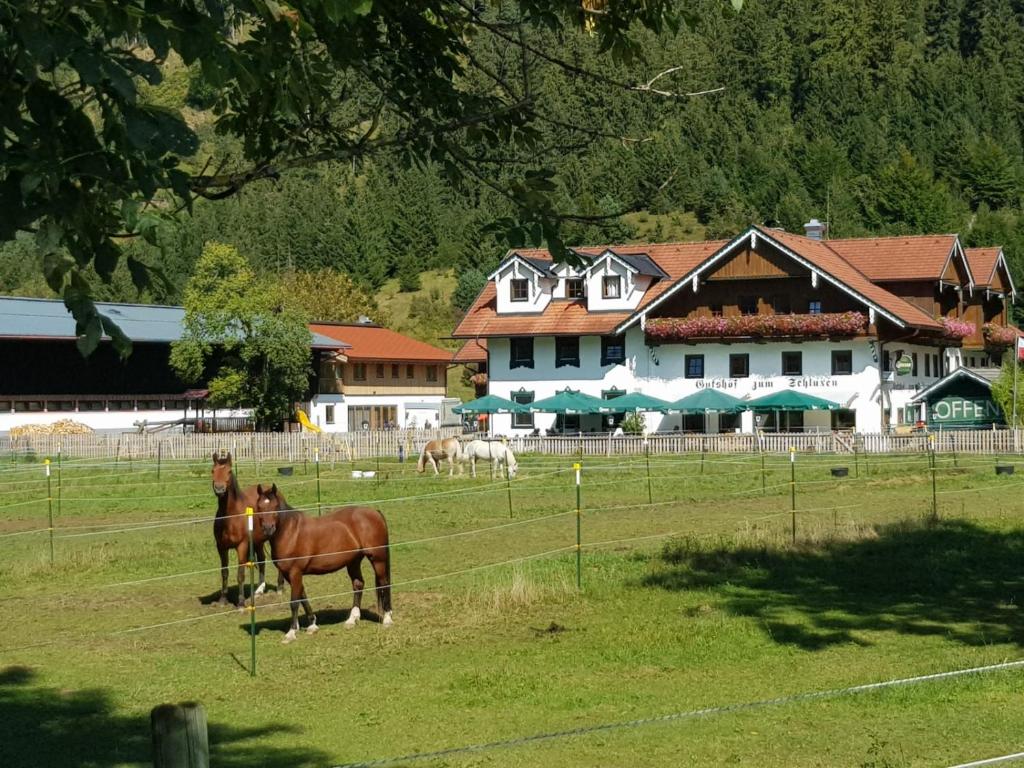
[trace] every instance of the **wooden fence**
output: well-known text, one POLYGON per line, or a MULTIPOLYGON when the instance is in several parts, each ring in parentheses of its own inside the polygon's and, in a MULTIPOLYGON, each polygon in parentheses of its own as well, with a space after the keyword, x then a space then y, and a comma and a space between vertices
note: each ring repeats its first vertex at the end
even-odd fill
POLYGON ((293 461, 312 460, 318 451, 322 460, 353 460, 377 456, 398 456, 400 448, 406 457, 416 457, 427 440, 461 434, 461 428, 454 427, 428 430, 395 430, 364 432, 320 433, 301 432, 285 433, 240 433, 163 435, 149 434, 30 435, 17 438, 0 437, 0 454, 33 454, 40 456, 54 456, 59 452, 70 458, 129 460, 161 459, 166 460, 207 460, 214 452, 229 451, 237 458, 244 460, 280 460, 293 461))
MULTIPOLYGON (((214 451, 229 451, 241 459, 301 461, 319 453, 321 460, 355 460, 371 457, 398 457, 400 448, 406 458, 415 458, 429 439, 461 435, 459 427, 426 430, 398 430, 344 433, 261 433, 172 435, 144 434, 35 435, 16 438, 0 437, 0 454, 55 456, 58 451, 70 458, 127 460, 164 459, 206 460, 214 451)), ((609 456, 642 455, 647 449, 652 455, 688 453, 787 453, 792 446, 800 453, 920 453, 928 451, 931 437, 938 453, 1015 454, 1024 449, 1024 430, 1003 429, 903 435, 834 433, 698 434, 652 435, 648 437, 599 435, 514 437, 508 442, 516 453, 568 456, 609 456)))

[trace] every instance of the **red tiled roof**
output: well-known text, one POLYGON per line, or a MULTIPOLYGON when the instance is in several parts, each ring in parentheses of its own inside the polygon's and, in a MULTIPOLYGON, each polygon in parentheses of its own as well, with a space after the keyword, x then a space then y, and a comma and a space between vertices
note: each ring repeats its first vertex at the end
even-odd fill
POLYGON ((921 309, 875 284, 862 272, 839 255, 833 248, 833 241, 824 241, 775 230, 759 229, 763 235, 772 238, 799 255, 804 257, 854 291, 908 325, 938 330, 944 328, 939 322, 921 309))
POLYGON ((920 280, 939 280, 957 239, 955 234, 908 236, 838 239, 825 241, 831 249, 873 281, 920 280))
MULTIPOLYGON (((824 241, 776 230, 757 227, 760 234, 793 252, 905 325, 932 330, 942 330, 942 324, 923 310, 890 292, 874 282, 892 280, 939 280, 957 239, 957 235, 883 237, 824 241)), ((721 240, 693 243, 642 244, 580 247, 579 253, 599 254, 609 249, 622 254, 647 254, 670 277, 655 282, 647 291, 635 311, 589 312, 581 301, 553 300, 542 313, 497 315, 495 283, 489 282, 452 335, 458 337, 603 334, 609 333, 656 301, 730 241, 721 240)), ((551 261, 551 255, 544 249, 522 249, 515 252, 524 257, 540 261, 551 261)), ((985 280, 993 271, 991 267, 985 274, 985 280)))
MULTIPOLYGON (((617 311, 588 312, 584 302, 553 299, 543 313, 534 314, 498 315, 496 309, 496 290, 494 282, 490 280, 452 334, 457 337, 535 335, 597 335, 609 333, 635 313, 629 310, 617 311)), ((639 304, 639 310, 656 299, 680 277, 690 271, 724 245, 728 241, 708 241, 695 243, 642 244, 590 247, 578 249, 590 253, 600 253, 608 249, 624 254, 647 254, 670 278, 657 281, 646 293, 639 304)), ((550 253, 543 249, 520 249, 515 252, 525 257, 550 261, 550 253)))
POLYGON ((971 268, 977 287, 986 287, 991 285, 1001 248, 997 247, 988 248, 969 248, 964 250, 971 268))
POLYGON ((463 364, 472 363, 482 363, 487 361, 488 351, 486 338, 472 339, 466 341, 455 354, 452 359, 453 363, 463 364))
POLYGON ((451 361, 451 352, 411 338, 389 329, 374 325, 313 323, 309 326, 312 331, 337 340, 346 342, 352 347, 343 351, 346 356, 351 361, 380 361, 429 362, 447 363, 451 361))

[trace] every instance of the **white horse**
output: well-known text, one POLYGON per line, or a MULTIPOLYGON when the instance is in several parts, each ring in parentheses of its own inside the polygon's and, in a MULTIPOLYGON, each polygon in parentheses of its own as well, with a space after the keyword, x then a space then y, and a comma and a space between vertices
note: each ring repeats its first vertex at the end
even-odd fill
POLYGON ((503 443, 493 441, 473 440, 463 447, 460 460, 469 459, 472 477, 476 478, 476 460, 484 460, 490 462, 491 472, 491 478, 494 479, 496 474, 500 474, 502 464, 506 467, 509 480, 517 475, 517 461, 511 449, 503 443))
MULTIPOLYGON (((417 465, 417 472, 423 473, 428 463, 433 468, 435 475, 439 475, 438 462, 447 459, 449 466, 449 477, 453 475, 455 463, 462 460, 462 451, 460 442, 456 437, 432 440, 427 443, 421 452, 417 465)), ((460 475, 463 469, 460 464, 460 475)))

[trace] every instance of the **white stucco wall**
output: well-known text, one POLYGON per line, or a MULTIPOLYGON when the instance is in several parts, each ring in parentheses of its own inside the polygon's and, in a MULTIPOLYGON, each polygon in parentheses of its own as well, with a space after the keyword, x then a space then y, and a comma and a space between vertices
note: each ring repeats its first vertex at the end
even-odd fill
MULTIPOLYGON (((146 421, 151 427, 157 423, 177 420, 184 417, 183 409, 167 410, 84 411, 75 410, 19 412, 6 411, 0 412, 0 433, 8 433, 13 427, 34 424, 49 424, 66 419, 84 424, 98 432, 116 432, 137 431, 136 422, 146 421)), ((218 418, 243 417, 250 415, 248 410, 236 410, 225 409, 216 411, 218 418)), ((212 418, 212 411, 207 411, 206 418, 212 418)), ((189 416, 194 418, 195 412, 190 410, 189 416)))
POLYGON ((361 429, 361 424, 348 424, 348 408, 363 406, 396 406, 396 420, 399 427, 414 427, 422 428, 427 421, 435 428, 439 423, 443 395, 424 396, 416 395, 338 395, 317 395, 312 401, 309 415, 310 421, 326 432, 336 432, 355 431, 361 429), (326 409, 327 405, 334 405, 335 421, 332 425, 326 422, 326 409))
POLYGON ((503 266, 496 276, 496 312, 501 313, 540 313, 547 307, 551 299, 554 280, 541 276, 534 270, 516 259, 503 266), (511 283, 512 279, 524 279, 528 281, 529 292, 527 301, 511 301, 511 283))
MULTIPOLYGON (((600 363, 600 337, 582 337, 580 344, 581 367, 554 366, 554 338, 541 336, 534 340, 534 368, 510 368, 508 339, 489 340, 489 392, 509 399, 520 388, 533 392, 537 400, 548 397, 568 387, 599 397, 603 391, 614 388, 635 391, 672 401, 705 388, 714 388, 746 400, 789 388, 829 399, 855 411, 857 431, 874 433, 882 428, 882 399, 877 346, 864 339, 836 342, 823 341, 685 345, 669 344, 647 347, 641 330, 635 326, 626 332, 626 364, 601 367, 600 363), (781 352, 798 350, 802 355, 802 376, 781 376, 781 352), (835 349, 852 351, 853 369, 852 375, 833 375, 831 354, 835 349), (729 355, 748 353, 750 374, 747 378, 729 378, 729 355), (704 355, 704 378, 685 379, 685 357, 694 354, 704 355)), ((918 376, 891 377, 886 385, 892 397, 892 418, 895 422, 897 408, 904 407, 918 390, 938 379, 935 370, 925 377, 923 355, 939 353, 935 348, 899 344, 900 350, 919 353, 918 376)), ((671 430, 682 422, 680 415, 647 414, 647 425, 650 430, 671 430)), ((511 415, 495 415, 492 429, 499 434, 528 434, 530 429, 513 429, 511 415)), ((831 419, 829 412, 806 412, 805 428, 830 429, 831 419)), ((535 414, 533 425, 543 431, 554 425, 555 415, 535 414)), ((583 419, 582 429, 602 428, 599 415, 583 419)), ((744 429, 751 430, 754 422, 748 414, 743 420, 744 429)), ((718 426, 716 419, 707 425, 710 429, 718 426)))

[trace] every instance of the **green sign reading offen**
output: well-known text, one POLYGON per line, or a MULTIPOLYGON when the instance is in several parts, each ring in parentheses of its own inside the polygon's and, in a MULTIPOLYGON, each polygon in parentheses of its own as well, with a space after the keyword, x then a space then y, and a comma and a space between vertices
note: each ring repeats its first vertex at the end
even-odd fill
POLYGON ((929 403, 929 423, 936 424, 967 426, 988 426, 994 423, 1002 423, 1004 419, 999 407, 991 398, 975 397, 964 397, 951 395, 939 400, 929 403))

